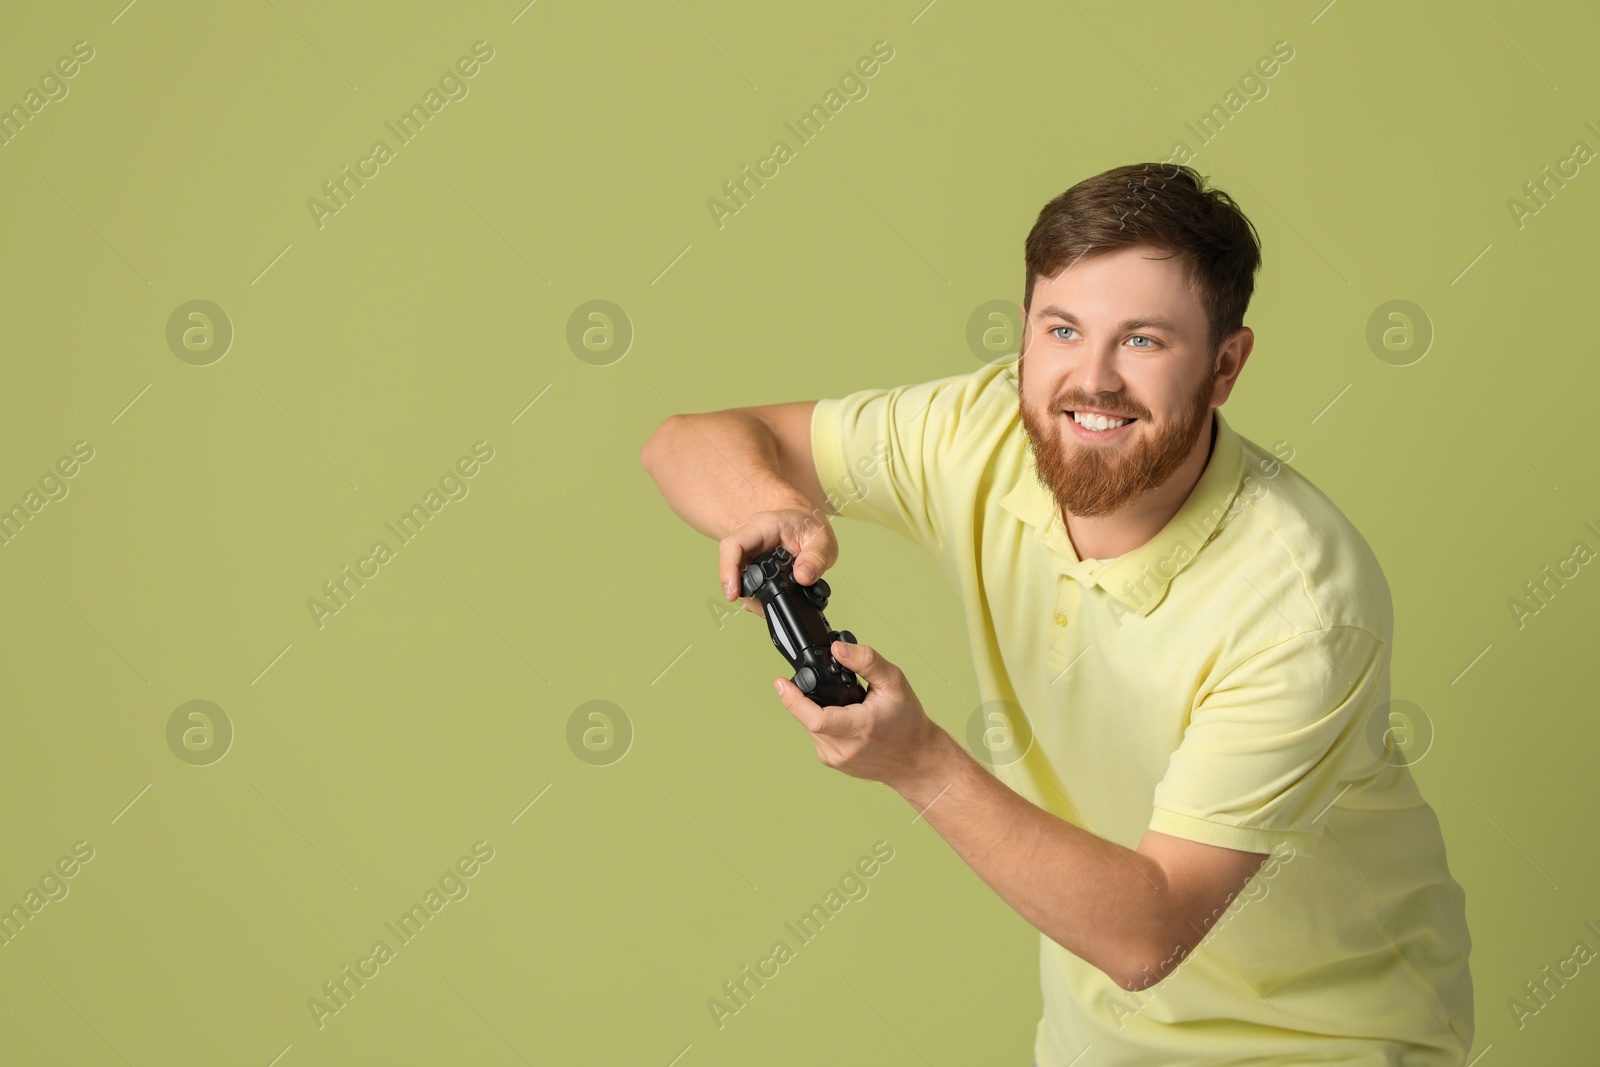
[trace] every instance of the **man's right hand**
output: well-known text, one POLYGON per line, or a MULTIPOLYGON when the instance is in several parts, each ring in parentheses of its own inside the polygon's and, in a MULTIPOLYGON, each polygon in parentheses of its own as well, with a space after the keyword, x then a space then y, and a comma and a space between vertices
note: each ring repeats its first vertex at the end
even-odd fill
POLYGON ((781 544, 795 557, 794 578, 800 585, 810 585, 838 560, 838 543, 829 521, 815 512, 798 508, 787 508, 755 513, 730 532, 719 543, 719 578, 727 600, 740 599, 744 609, 765 616, 758 598, 741 596, 741 578, 744 567, 753 559, 781 544))

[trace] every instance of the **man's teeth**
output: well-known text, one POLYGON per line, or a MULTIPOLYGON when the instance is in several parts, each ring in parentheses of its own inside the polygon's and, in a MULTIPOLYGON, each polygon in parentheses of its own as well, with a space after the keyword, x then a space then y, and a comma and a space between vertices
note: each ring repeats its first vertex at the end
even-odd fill
POLYGON ((1131 420, 1125 419, 1115 419, 1096 414, 1088 414, 1080 412, 1073 412, 1072 416, 1077 423, 1092 430, 1101 431, 1120 426, 1131 420))

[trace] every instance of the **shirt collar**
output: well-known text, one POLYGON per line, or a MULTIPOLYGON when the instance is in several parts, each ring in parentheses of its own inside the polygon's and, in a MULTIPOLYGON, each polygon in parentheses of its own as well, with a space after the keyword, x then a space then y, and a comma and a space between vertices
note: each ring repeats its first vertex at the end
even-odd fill
POLYGON ((1026 454, 1022 472, 1015 486, 1000 501, 1004 508, 1035 531, 1037 538, 1063 560, 1063 570, 1082 583, 1097 585, 1139 615, 1147 615, 1164 598, 1171 580, 1189 564, 1235 512, 1244 462, 1242 441, 1217 408, 1215 412, 1216 436, 1209 462, 1191 493, 1167 525, 1146 543, 1110 561, 1079 560, 1067 536, 1058 503, 1038 477, 1037 468, 1019 418, 1016 428, 1026 454))

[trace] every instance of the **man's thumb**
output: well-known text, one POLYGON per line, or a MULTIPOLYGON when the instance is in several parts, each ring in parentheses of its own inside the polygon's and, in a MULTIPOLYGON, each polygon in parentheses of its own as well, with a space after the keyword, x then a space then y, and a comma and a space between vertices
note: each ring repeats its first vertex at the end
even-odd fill
POLYGON ((872 647, 864 644, 851 644, 839 639, 835 644, 837 658, 845 666, 859 674, 870 683, 878 683, 886 680, 892 671, 893 665, 885 659, 872 647))
POLYGON ((813 553, 807 553, 800 556, 795 563, 793 571, 794 577, 803 584, 813 584, 823 569, 818 558, 813 553))

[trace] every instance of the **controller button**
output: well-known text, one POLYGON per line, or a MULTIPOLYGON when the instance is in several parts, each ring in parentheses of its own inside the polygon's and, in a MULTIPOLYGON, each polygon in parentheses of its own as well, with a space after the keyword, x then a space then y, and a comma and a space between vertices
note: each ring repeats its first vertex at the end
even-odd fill
POLYGON ((858 643, 852 632, 848 630, 844 630, 838 632, 838 639, 848 644, 854 645, 858 643))
POLYGON ((754 596, 766 579, 761 565, 753 563, 746 567, 742 575, 742 596, 754 596))
POLYGON ((793 677, 793 682, 800 691, 808 696, 816 690, 819 680, 816 671, 810 667, 801 667, 793 677))
POLYGON ((830 592, 824 579, 819 578, 813 585, 801 586, 805 597, 812 605, 820 611, 825 609, 828 604, 830 592))

